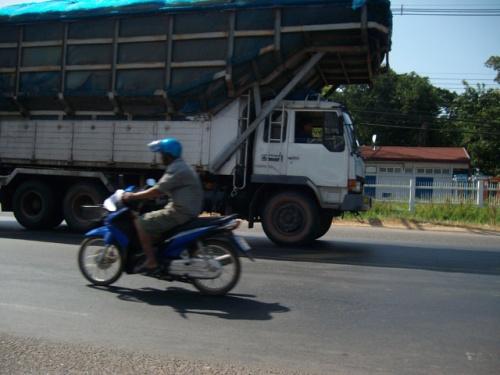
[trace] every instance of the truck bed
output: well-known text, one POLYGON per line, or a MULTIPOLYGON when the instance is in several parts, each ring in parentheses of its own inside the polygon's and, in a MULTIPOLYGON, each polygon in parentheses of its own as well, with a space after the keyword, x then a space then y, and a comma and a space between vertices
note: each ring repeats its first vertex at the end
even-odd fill
MULTIPOLYGON (((157 154, 151 153, 146 145, 151 141, 167 137, 174 137, 180 140, 183 145, 183 158, 197 170, 204 171, 225 145, 236 137, 238 131, 239 101, 235 101, 210 120, 172 121, 103 121, 35 120, 0 120, 0 165, 4 168, 11 167, 90 168, 94 171, 105 169, 162 169, 163 167, 157 154)), ((235 163, 235 156, 224 167, 220 174, 231 174, 235 163)))
POLYGON ((391 16, 389 0, 350 1, 340 0, 319 0, 157 1, 121 0, 116 7, 95 6, 98 2, 86 0, 59 0, 43 3, 13 6, 0 9, 0 115, 20 115, 24 116, 55 115, 77 116, 90 114, 158 118, 209 112, 216 113, 255 84, 260 86, 263 100, 270 99, 288 83, 296 70, 316 51, 327 52, 320 63, 298 86, 294 94, 299 95, 318 90, 324 85, 359 84, 370 83, 380 71, 381 64, 391 45, 391 16))

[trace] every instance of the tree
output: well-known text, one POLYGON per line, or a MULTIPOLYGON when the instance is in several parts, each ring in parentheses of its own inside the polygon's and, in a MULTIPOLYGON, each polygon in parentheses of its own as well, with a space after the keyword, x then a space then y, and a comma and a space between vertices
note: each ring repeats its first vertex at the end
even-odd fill
POLYGON ((483 173, 493 175, 500 175, 500 90, 491 89, 487 90, 482 85, 475 88, 469 85, 465 81, 466 89, 462 95, 456 97, 451 106, 451 118, 454 128, 459 130, 454 144, 460 146, 464 146, 470 154, 473 167, 479 168, 483 173))
MULTIPOLYGON (((500 90, 496 89, 485 90, 485 85, 471 86, 464 80, 465 92, 459 95, 453 92, 433 86, 426 77, 421 77, 414 73, 406 74, 397 74, 392 70, 376 79, 372 88, 366 85, 342 87, 332 95, 332 99, 345 104, 355 120, 361 142, 370 145, 372 134, 377 133, 380 145, 417 146, 448 146, 465 147, 471 157, 472 166, 478 168, 485 174, 500 175, 500 90)), ((487 63, 499 72, 499 57, 491 57, 487 63)))
POLYGON ((376 79, 372 89, 365 85, 359 86, 346 86, 332 95, 332 99, 344 103, 352 114, 356 122, 360 139, 364 143, 369 143, 373 133, 377 133, 380 143, 384 145, 419 146, 428 146, 442 143, 439 134, 428 130, 439 126, 439 116, 446 112, 455 95, 446 90, 435 88, 426 77, 421 77, 414 73, 406 74, 397 74, 392 70, 376 79))
POLYGON ((486 61, 485 65, 490 68, 494 69, 497 73, 495 80, 498 83, 500 83, 500 56, 492 56, 486 61))
MULTIPOLYGON (((452 140, 452 144, 465 147, 470 154, 473 167, 479 168, 481 172, 491 175, 500 175, 500 89, 486 89, 484 85, 477 85, 475 88, 464 81, 465 88, 465 92, 454 99, 450 107, 449 115, 451 123, 454 129, 459 131, 458 135, 452 140)), ((496 79, 499 84, 500 68, 500 56, 491 56, 485 64, 494 69, 499 73, 496 79)))

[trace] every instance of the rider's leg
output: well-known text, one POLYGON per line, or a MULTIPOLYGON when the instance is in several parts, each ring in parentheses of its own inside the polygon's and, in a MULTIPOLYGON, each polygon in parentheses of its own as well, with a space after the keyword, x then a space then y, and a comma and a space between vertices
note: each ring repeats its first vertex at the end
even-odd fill
POLYGON ((143 229, 139 221, 137 218, 134 222, 138 235, 141 245, 146 257, 146 261, 143 266, 146 268, 154 268, 159 267, 155 256, 155 252, 152 243, 152 239, 150 235, 143 229))
POLYGON ((140 241, 146 256, 146 262, 139 269, 149 269, 156 268, 158 265, 152 240, 160 238, 167 232, 179 225, 180 225, 188 221, 191 217, 177 213, 173 208, 168 207, 164 209, 147 213, 143 216, 136 219, 135 223, 140 241))

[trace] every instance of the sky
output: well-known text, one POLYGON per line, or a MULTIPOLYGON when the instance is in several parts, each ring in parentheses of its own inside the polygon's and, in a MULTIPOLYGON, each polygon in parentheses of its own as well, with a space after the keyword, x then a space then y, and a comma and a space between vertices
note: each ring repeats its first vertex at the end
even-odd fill
MULTIPOLYGON (((393 19, 393 26, 392 49, 389 59, 390 66, 398 73, 404 73, 415 72, 419 75, 429 77, 433 85, 462 93, 463 89, 462 80, 466 79, 471 84, 483 83, 488 88, 500 88, 494 81, 496 74, 493 69, 486 68, 484 64, 491 55, 500 55, 500 10, 497 16, 458 16, 400 15, 395 11, 393 19)), ((475 1, 461 0, 395 0, 390 3, 392 8, 402 9, 417 8, 443 9, 458 8, 462 9, 481 8, 490 8, 500 9, 500 0, 479 0, 475 1)), ((26 1, 12 0, 0 0, 0 6, 22 3, 26 1)), ((32 0, 31 2, 38 2, 44 0, 32 0)))
MULTIPOLYGON (((393 44, 389 59, 390 66, 398 73, 406 73, 414 71, 420 75, 429 77, 434 85, 450 89, 463 88, 461 81, 465 78, 471 84, 484 83, 487 88, 500 88, 494 81, 496 74, 493 69, 485 67, 484 63, 492 55, 500 55, 500 10, 497 16, 485 16, 481 17, 467 16, 426 16, 398 15, 394 11, 393 20, 393 44)), ((448 0, 396 0, 391 2, 391 8, 402 8, 461 8, 465 9, 476 8, 490 8, 500 9, 500 0, 479 0, 475 1, 457 0, 452 1, 448 0)), ((460 92, 463 90, 454 90, 460 92)))

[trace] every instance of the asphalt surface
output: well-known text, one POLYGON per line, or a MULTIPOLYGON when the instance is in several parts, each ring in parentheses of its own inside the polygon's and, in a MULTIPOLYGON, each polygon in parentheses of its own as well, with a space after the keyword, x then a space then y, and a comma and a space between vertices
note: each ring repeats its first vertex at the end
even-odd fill
POLYGON ((53 232, 27 232, 17 225, 10 214, 0 214, 0 374, 51 373, 55 374, 80 373, 250 374, 500 374, 500 238, 499 234, 449 233, 342 227, 334 228, 312 247, 298 249, 280 249, 266 239, 261 230, 240 230, 254 248, 258 262, 243 261, 243 274, 239 284, 226 298, 201 297, 190 285, 164 282, 140 276, 125 275, 111 288, 90 287, 77 270, 76 255, 81 236, 67 232, 64 226, 53 232))

